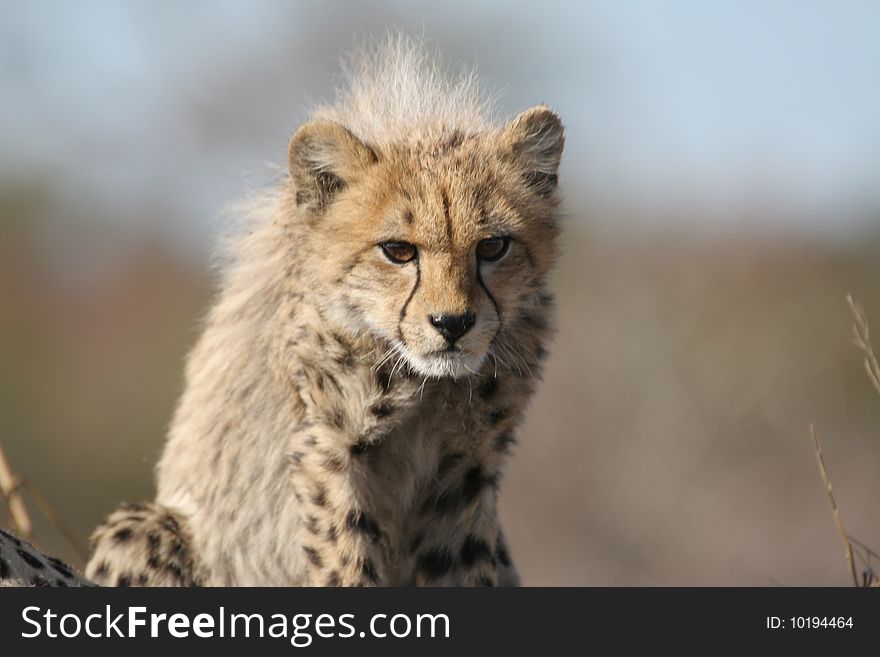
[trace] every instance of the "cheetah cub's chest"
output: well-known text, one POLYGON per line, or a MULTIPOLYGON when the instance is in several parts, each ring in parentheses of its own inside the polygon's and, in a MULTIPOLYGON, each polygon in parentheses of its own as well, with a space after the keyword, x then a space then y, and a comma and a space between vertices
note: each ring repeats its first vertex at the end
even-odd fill
MULTIPOLYGON (((318 457, 325 469, 294 481, 321 481, 321 485, 297 489, 307 537, 304 541, 305 558, 328 579, 310 583, 335 583, 353 563, 362 584, 379 583, 387 585, 485 583, 508 583, 516 577, 512 570, 505 574, 506 548, 496 523, 496 499, 501 463, 512 441, 511 424, 515 420, 509 396, 522 391, 522 382, 513 378, 503 381, 490 374, 475 382, 429 381, 402 405, 400 397, 394 405, 404 417, 384 435, 349 445, 349 459, 318 457), (348 554, 348 549, 362 554, 367 545, 372 556, 357 558, 348 554), (349 489, 354 495, 339 495, 349 489)), ((321 439, 304 439, 321 455, 321 439)), ((386 420, 396 422, 390 412, 386 420)))

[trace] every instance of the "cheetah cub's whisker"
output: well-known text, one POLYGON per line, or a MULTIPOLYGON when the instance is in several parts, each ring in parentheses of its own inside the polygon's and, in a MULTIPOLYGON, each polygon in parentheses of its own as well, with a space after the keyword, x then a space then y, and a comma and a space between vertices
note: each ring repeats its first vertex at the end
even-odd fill
POLYGON ((288 148, 289 177, 242 211, 249 225, 232 247, 219 294, 187 363, 185 386, 158 469, 158 495, 155 503, 123 507, 95 532, 86 577, 108 585, 512 585, 519 582, 498 522, 497 497, 503 464, 546 357, 553 302, 547 288, 548 271, 557 259, 557 173, 564 142, 561 120, 548 107, 536 106, 500 123, 471 75, 449 77, 420 43, 395 37, 374 48, 361 50, 347 60, 345 85, 334 104, 319 107, 293 135, 288 148))

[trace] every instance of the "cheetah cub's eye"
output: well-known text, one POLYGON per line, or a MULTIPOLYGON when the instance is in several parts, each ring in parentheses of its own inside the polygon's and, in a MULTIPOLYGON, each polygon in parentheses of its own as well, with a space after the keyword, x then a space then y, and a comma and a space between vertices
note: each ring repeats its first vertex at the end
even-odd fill
POLYGON ((510 242, 509 238, 503 237, 495 237, 486 239, 480 241, 477 246, 476 251, 477 258, 483 261, 492 262, 500 260, 508 251, 510 242))
POLYGON ((414 245, 404 242, 391 241, 379 244, 385 256, 392 262, 396 264, 404 264, 416 258, 417 254, 417 249, 414 245))

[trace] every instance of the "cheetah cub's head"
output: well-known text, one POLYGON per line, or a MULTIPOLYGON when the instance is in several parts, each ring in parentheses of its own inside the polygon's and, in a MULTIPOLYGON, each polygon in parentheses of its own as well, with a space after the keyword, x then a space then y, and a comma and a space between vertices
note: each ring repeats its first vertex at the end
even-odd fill
POLYGON ((381 144, 364 142, 340 123, 320 119, 302 125, 289 144, 289 164, 296 195, 297 220, 305 223, 309 250, 308 263, 326 313, 354 333, 370 332, 389 346, 384 355, 427 377, 461 377, 478 371, 503 343, 514 351, 521 318, 529 312, 557 255, 557 172, 563 148, 563 128, 559 117, 543 105, 524 111, 506 125, 474 134, 440 129, 432 136, 381 144))

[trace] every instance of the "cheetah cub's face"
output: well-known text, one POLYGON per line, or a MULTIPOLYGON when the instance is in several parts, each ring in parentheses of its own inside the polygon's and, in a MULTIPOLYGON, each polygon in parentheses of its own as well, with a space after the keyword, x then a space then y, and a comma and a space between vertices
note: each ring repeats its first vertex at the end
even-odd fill
POLYGON ((294 135, 289 146, 289 163, 296 194, 298 220, 306 222, 310 268, 326 313, 354 332, 366 331, 382 338, 389 348, 384 355, 392 363, 405 364, 424 377, 460 377, 477 372, 489 357, 502 358, 501 347, 515 351, 517 323, 533 302, 556 255, 556 199, 557 171, 563 147, 563 128, 557 115, 541 105, 521 113, 507 126, 482 133, 444 132, 441 137, 386 144, 367 144, 340 124, 323 120, 305 124, 294 135))

